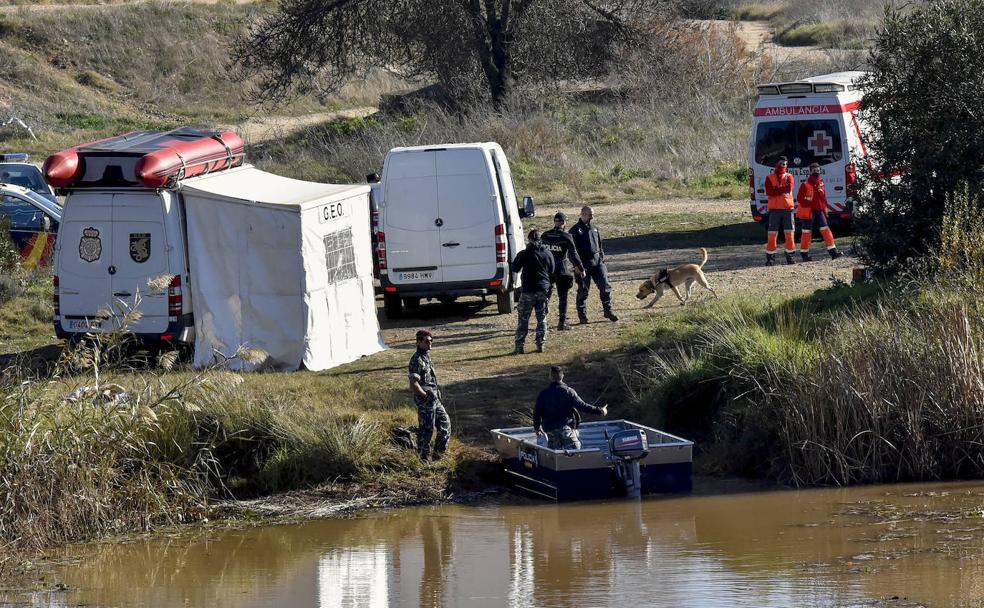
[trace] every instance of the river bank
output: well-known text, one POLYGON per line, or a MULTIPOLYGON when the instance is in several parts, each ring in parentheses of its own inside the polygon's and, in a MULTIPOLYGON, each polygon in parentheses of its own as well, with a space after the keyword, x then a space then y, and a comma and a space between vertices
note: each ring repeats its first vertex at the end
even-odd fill
MULTIPOLYGON (((762 490, 737 484, 721 490, 698 479, 693 496, 559 505, 499 500, 376 511, 355 517, 322 519, 298 524, 248 527, 211 527, 103 544, 66 548, 53 553, 48 586, 27 599, 35 607, 74 605, 154 606, 193 605, 232 606, 442 606, 466 603, 477 606, 616 606, 631 603, 655 606, 751 606, 898 607, 975 605, 981 566, 979 505, 984 489, 979 483, 906 484, 808 490, 762 490)), ((18 594, 0 592, 0 602, 18 602, 18 594)))

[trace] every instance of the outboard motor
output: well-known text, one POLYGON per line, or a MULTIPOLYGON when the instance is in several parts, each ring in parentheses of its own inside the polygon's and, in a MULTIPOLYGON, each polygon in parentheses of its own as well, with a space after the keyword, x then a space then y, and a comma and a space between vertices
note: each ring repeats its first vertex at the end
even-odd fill
POLYGON ((611 457, 615 459, 616 465, 616 474, 623 483, 625 488, 627 497, 632 498, 637 498, 641 497, 640 460, 649 455, 647 434, 642 429, 630 429, 614 433, 609 440, 611 457))

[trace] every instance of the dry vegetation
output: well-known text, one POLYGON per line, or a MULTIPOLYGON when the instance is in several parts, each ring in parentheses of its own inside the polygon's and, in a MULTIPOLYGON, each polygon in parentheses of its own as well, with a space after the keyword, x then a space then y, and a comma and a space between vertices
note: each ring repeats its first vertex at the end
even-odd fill
POLYGON ((816 2, 802 3, 775 0, 768 2, 739 3, 733 14, 737 19, 748 20, 768 21, 775 34, 775 42, 790 46, 818 46, 826 48, 859 49, 869 48, 886 3, 882 0, 868 0, 861 2, 846 0, 821 0, 816 2))
POLYGON ((258 114, 296 116, 378 103, 379 95, 406 87, 400 79, 380 70, 367 79, 349 86, 331 100, 319 100, 309 96, 273 110, 255 108, 245 98, 249 84, 233 80, 230 69, 232 41, 263 4, 222 3, 219 7, 195 3, 149 1, 135 5, 0 13, 0 71, 5 75, 0 85, 0 122, 15 115, 30 125, 39 139, 35 141, 17 127, 0 128, 0 146, 43 155, 80 142, 137 129, 164 129, 187 124, 197 126, 233 125, 258 114), (119 40, 127 40, 126 52, 120 52, 119 40))

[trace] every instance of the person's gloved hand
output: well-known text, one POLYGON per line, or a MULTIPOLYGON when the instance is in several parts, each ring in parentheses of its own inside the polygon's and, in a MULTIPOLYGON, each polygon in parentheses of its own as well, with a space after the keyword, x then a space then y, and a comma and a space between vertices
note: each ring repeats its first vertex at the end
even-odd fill
POLYGON ((606 404, 602 406, 601 411, 601 415, 603 416, 607 416, 608 412, 608 404, 606 404))

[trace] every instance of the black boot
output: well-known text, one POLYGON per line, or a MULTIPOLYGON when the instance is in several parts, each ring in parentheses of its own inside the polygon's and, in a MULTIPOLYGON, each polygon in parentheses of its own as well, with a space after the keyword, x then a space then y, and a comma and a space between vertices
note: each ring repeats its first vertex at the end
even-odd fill
POLYGON ((831 259, 835 260, 842 256, 842 254, 834 247, 835 248, 828 249, 828 253, 831 259))
POLYGON ((786 260, 786 264, 789 265, 795 265, 795 260, 794 262, 793 254, 789 253, 785 253, 786 260))
POLYGON ((571 326, 566 322, 566 318, 563 318, 559 320, 559 322, 557 328, 558 331, 566 331, 571 330, 571 326))
POLYGON ((805 251, 801 251, 800 255, 803 262, 808 262, 812 261, 812 259, 809 252, 805 251))
POLYGON ((578 312, 579 325, 580 324, 586 324, 589 322, 587 317, 585 313, 578 312))
POLYGON ((608 319, 613 322, 617 322, 620 318, 610 309, 609 309, 604 312, 604 317, 608 319))
POLYGON ((773 266, 775 261, 775 254, 773 253, 767 253, 766 256, 766 266, 773 266))

